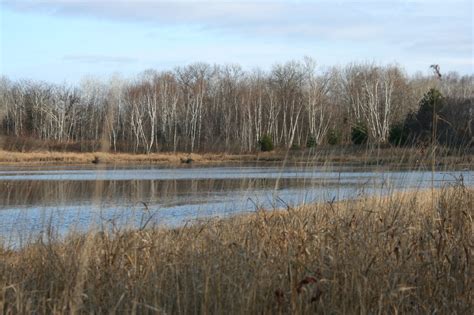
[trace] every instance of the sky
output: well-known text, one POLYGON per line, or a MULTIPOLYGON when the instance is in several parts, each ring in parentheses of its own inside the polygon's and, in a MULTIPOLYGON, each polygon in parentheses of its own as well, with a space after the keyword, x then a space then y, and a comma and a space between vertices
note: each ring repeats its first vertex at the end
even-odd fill
POLYGON ((239 1, 213 0, 203 1, 177 0, 173 1, 129 0, 0 0, 0 74, 13 79, 30 79, 57 82, 76 82, 85 77, 106 78, 113 75, 133 76, 147 69, 168 70, 196 62, 206 62, 212 64, 239 64, 245 69, 261 68, 265 70, 271 69, 272 65, 309 56, 313 58, 321 68, 342 65, 352 62, 373 62, 379 64, 399 64, 409 73, 428 73, 430 64, 440 64, 442 72, 456 71, 462 74, 474 74, 473 9, 472 0, 411 0, 309 1, 273 0, 239 1))

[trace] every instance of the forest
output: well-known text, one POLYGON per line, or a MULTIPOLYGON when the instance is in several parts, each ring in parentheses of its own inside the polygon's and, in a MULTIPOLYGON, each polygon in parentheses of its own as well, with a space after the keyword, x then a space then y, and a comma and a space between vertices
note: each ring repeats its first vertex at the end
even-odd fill
POLYGON ((240 153, 277 148, 297 149, 327 145, 361 144, 376 145, 426 145, 436 133, 436 141, 443 145, 471 149, 474 145, 474 75, 461 75, 457 73, 409 74, 399 65, 379 65, 371 63, 357 63, 320 69, 313 58, 306 57, 301 60, 276 64, 269 70, 256 69, 246 70, 238 65, 213 65, 197 63, 167 71, 147 70, 133 78, 126 79, 116 75, 105 81, 87 77, 75 85, 11 79, 0 77, 0 149, 23 151, 39 149, 78 151, 82 152, 101 151, 146 153, 159 152, 225 152, 240 153))

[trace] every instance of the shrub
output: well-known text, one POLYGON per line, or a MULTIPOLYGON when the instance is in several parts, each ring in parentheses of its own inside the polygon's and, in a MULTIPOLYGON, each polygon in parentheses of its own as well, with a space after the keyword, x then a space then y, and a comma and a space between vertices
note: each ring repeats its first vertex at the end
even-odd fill
POLYGON ((356 125, 352 127, 351 134, 351 139, 354 144, 359 145, 364 144, 367 142, 368 138, 368 134, 367 127, 362 123, 357 123, 356 125))
POLYGON ((317 146, 316 138, 315 137, 311 135, 307 140, 306 147, 309 148, 313 148, 317 146))
POLYGON ((327 137, 327 141, 329 145, 335 145, 340 144, 341 140, 341 136, 340 133, 333 129, 329 131, 327 137))
POLYGON ((301 146, 299 144, 295 143, 293 143, 291 147, 291 150, 300 150, 301 148, 301 146))
POLYGON ((274 148, 273 142, 270 136, 268 135, 264 135, 259 141, 258 143, 261 151, 265 152, 270 151, 272 151, 274 148))
POLYGON ((407 143, 408 137, 407 131, 403 124, 398 124, 393 126, 390 130, 389 135, 389 143, 397 146, 404 145, 407 143))

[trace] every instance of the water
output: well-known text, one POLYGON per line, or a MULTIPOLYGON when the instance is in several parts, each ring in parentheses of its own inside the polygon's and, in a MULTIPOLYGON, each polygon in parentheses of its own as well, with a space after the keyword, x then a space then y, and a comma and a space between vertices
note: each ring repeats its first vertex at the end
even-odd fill
MULTIPOLYGON (((177 226, 200 219, 255 211, 260 208, 273 209, 315 202, 325 202, 376 194, 385 194, 393 190, 431 188, 432 173, 427 171, 378 171, 371 169, 352 171, 348 169, 325 169, 309 166, 295 166, 283 167, 259 166, 191 167, 167 168, 154 166, 118 167, 74 167, 70 166, 56 167, 0 167, 0 235, 7 243, 40 234, 51 226, 59 235, 71 230, 85 230, 91 227, 132 225, 138 227, 145 223, 172 226, 177 226)), ((439 171, 435 173, 434 186, 439 187, 463 181, 465 185, 474 186, 474 172, 470 170, 460 171, 439 171)))

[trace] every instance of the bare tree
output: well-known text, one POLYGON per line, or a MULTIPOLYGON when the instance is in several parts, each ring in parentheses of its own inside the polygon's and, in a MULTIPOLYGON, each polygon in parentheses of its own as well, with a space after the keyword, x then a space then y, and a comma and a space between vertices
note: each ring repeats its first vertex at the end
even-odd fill
MULTIPOLYGON (((372 64, 351 64, 345 67, 318 71, 314 59, 307 59, 275 65, 269 72, 258 69, 248 72, 237 65, 211 66, 202 63, 194 64, 171 71, 146 71, 133 81, 126 81, 116 77, 105 83, 94 79, 83 80, 79 87, 28 81, 10 81, 2 76, 0 80, 0 108, 1 134, 12 139, 27 137, 54 142, 58 145, 76 142, 84 150, 108 150, 109 146, 115 151, 153 152, 186 150, 191 152, 209 150, 244 152, 255 150, 260 139, 265 135, 270 136, 276 145, 288 148, 305 143, 311 136, 319 145, 325 141, 329 130, 343 139, 350 139, 351 127, 359 123, 366 125, 370 143, 386 143, 392 124, 403 122, 410 113, 417 113, 422 96, 435 84, 450 100, 459 113, 443 112, 446 117, 457 117, 473 111, 469 107, 474 94, 474 76, 460 76, 455 73, 447 73, 440 82, 432 77, 416 74, 410 77, 397 65, 379 66, 372 64)), ((450 128, 450 138, 468 134, 464 129, 472 129, 469 118, 461 129, 450 128)))

